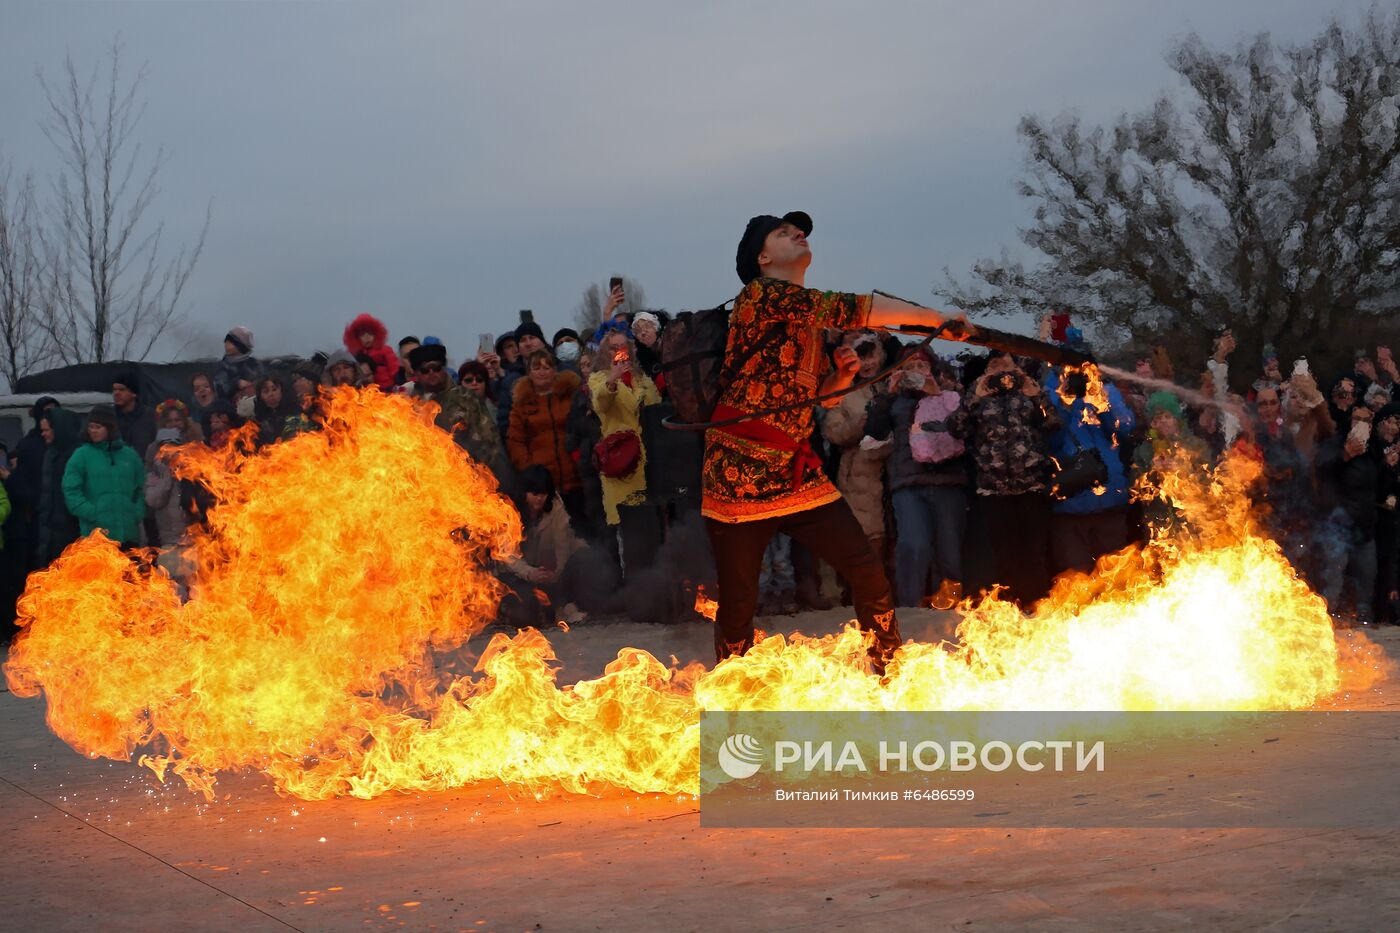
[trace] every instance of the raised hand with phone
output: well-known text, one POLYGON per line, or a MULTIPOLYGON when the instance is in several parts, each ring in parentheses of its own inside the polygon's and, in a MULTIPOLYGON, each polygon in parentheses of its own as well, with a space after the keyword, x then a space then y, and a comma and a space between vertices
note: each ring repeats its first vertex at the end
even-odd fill
POLYGON ((499 356, 495 352, 495 345, 493 336, 488 333, 480 333, 479 338, 477 361, 486 368, 489 378, 493 380, 498 379, 503 375, 499 356))
POLYGON ((608 322, 615 312, 626 300, 622 276, 613 276, 609 281, 609 292, 603 308, 603 321, 608 322))

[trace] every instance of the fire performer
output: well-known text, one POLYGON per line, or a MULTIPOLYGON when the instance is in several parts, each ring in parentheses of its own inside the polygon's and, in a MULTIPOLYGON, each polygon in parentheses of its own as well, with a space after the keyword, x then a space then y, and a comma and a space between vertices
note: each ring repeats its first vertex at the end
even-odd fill
MULTIPOLYGON (((850 508, 825 473, 810 443, 814 414, 810 404, 706 430, 702 508, 718 571, 719 606, 715 622, 716 661, 747 651, 752 645, 762 555, 774 533, 786 533, 832 565, 849 583, 860 629, 873 634, 872 661, 878 674, 901 641, 890 588, 880 560, 850 508)), ((939 326, 946 319, 942 313, 888 297, 820 291, 803 286, 811 255, 807 240, 813 224, 806 212, 792 212, 780 217, 763 215, 751 218, 737 248, 736 269, 744 285, 730 318, 726 360, 743 362, 724 371, 722 391, 712 419, 722 422, 756 412, 764 412, 851 386, 861 362, 849 346, 836 349, 834 372, 823 350, 822 329, 884 328, 905 325, 939 326)), ((835 406, 840 397, 821 403, 835 406)))

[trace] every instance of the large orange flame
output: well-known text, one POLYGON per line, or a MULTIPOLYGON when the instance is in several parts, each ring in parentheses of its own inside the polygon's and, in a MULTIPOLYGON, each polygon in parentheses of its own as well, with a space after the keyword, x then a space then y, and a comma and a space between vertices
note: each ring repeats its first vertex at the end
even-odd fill
MULTIPOLYGON (((484 564, 517 548, 520 523, 489 477, 405 398, 342 390, 327 399, 327 429, 258 452, 186 450, 177 470, 208 485, 222 501, 193 545, 189 600, 182 603, 165 572, 131 560, 101 536, 79 542, 48 570, 33 577, 20 605, 22 630, 6 667, 7 681, 21 696, 46 692, 50 728, 86 755, 140 760, 163 778, 170 772, 209 796, 218 771, 259 768, 284 792, 307 798, 446 789, 478 780, 502 780, 535 790, 584 792, 607 785, 643 792, 695 792, 700 709, 1079 709, 1279 709, 1312 706, 1343 688, 1344 660, 1324 606, 1249 521, 1249 465, 1166 479, 1159 490, 1191 517, 1147 546, 1104 559, 1095 575, 1067 579, 1030 616, 994 598, 963 606, 957 644, 908 644, 880 680, 868 674, 861 636, 853 627, 825 638, 771 636, 712 671, 664 665, 645 651, 624 648, 599 678, 559 687, 550 644, 535 630, 490 639, 472 676, 454 677, 438 662, 493 617, 501 589, 484 564)), ((1377 651, 1363 645, 1356 670, 1378 671, 1377 651)))

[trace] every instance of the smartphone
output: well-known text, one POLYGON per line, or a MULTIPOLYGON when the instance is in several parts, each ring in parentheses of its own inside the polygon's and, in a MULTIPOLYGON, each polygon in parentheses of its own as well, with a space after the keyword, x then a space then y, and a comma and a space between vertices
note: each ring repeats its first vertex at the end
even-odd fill
POLYGON ((612 276, 609 281, 609 293, 623 286, 623 278, 619 276, 612 276))
POLYGON ((1391 358, 1391 349, 1387 346, 1378 346, 1376 356, 1378 360, 1386 360, 1391 358))
POLYGON ((488 333, 480 333, 478 348, 479 354, 489 354, 494 352, 494 338, 492 334, 488 333))

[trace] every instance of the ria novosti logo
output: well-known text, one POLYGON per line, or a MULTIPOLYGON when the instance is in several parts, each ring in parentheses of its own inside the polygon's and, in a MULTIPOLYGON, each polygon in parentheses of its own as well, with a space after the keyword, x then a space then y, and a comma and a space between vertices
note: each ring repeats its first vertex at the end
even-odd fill
POLYGON ((747 734, 741 733, 730 735, 719 748, 718 759, 721 770, 733 780, 742 780, 752 777, 761 768, 763 760, 762 747, 756 739, 747 734))

